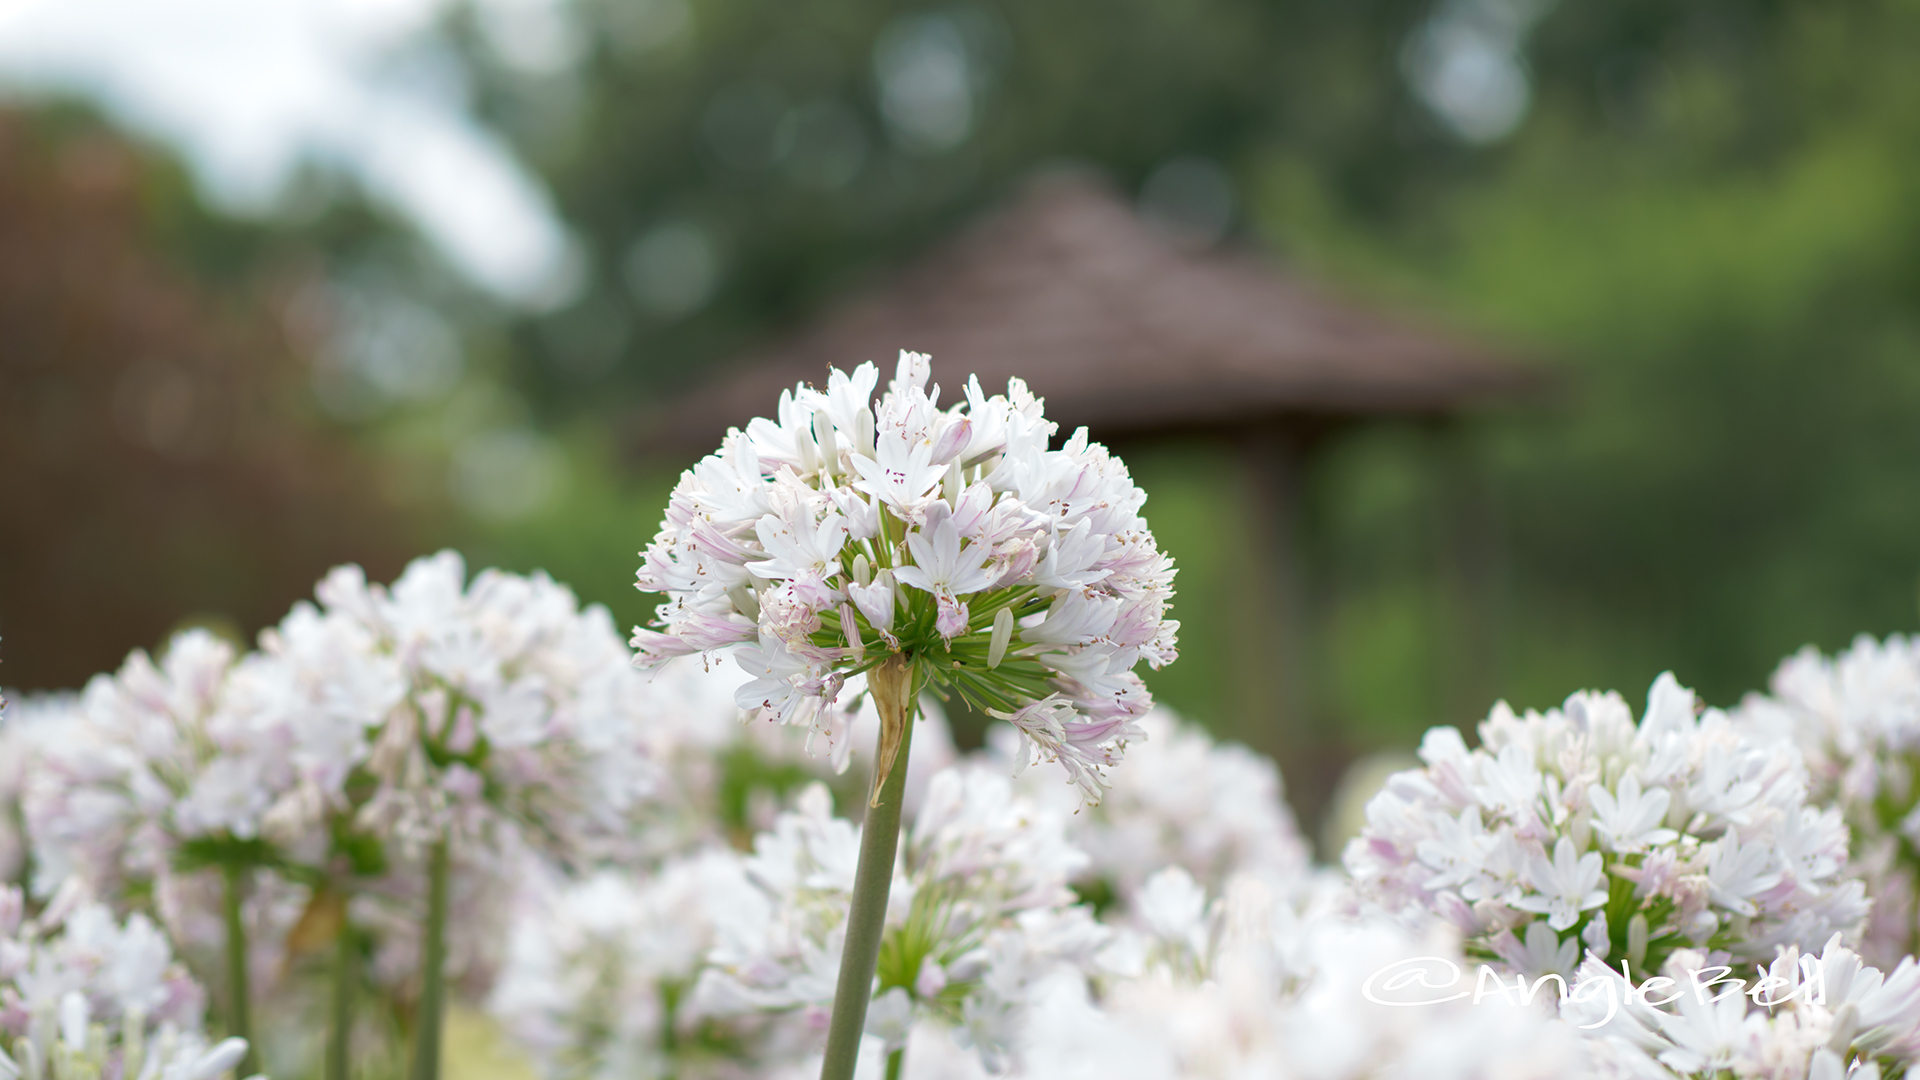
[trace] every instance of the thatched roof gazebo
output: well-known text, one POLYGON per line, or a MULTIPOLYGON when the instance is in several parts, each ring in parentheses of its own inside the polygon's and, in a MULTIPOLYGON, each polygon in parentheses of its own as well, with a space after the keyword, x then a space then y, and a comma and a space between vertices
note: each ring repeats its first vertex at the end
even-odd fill
POLYGON ((828 368, 873 360, 887 372, 901 347, 929 353, 951 394, 964 374, 976 374, 991 392, 1018 374, 1067 430, 1083 424, 1109 444, 1170 434, 1396 415, 1446 415, 1483 402, 1524 393, 1538 383, 1533 372, 1438 331, 1347 304, 1248 254, 1187 250, 1098 185, 1076 178, 1051 178, 1032 185, 1011 207, 988 217, 866 293, 855 296, 798 332, 744 357, 720 379, 672 402, 642 426, 645 450, 704 454, 730 426, 765 410, 781 389, 823 379, 828 368))
POLYGON ((638 424, 637 448, 660 457, 691 457, 716 447, 725 430, 765 411, 783 388, 823 381, 828 369, 872 361, 888 374, 901 347, 929 353, 948 402, 971 373, 992 393, 1016 375, 1026 380, 1065 432, 1084 424, 1096 440, 1132 450, 1147 442, 1201 436, 1230 444, 1244 467, 1257 566, 1248 585, 1271 600, 1263 662, 1243 664, 1261 684, 1235 735, 1280 756, 1296 798, 1310 808, 1330 790, 1341 754, 1315 761, 1309 725, 1311 620, 1298 539, 1303 463, 1328 434, 1355 423, 1389 417, 1417 419, 1440 431, 1449 418, 1485 404, 1529 397, 1542 385, 1537 370, 1440 330, 1345 302, 1249 252, 1193 249, 1145 220, 1103 186, 1071 176, 1034 182, 1016 200, 790 335, 750 353, 713 381, 669 402, 638 424))

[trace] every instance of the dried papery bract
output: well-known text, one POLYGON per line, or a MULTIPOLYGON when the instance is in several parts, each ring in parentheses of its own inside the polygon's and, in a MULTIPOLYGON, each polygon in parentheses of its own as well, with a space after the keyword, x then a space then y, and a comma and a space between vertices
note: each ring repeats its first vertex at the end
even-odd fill
POLYGON ((868 687, 874 698, 881 725, 869 808, 878 808, 881 800, 881 791, 888 780, 915 710, 912 698, 913 667, 904 657, 894 656, 868 673, 868 687))
MULTIPOLYGON (((892 383, 875 402, 876 368, 831 372, 825 390, 802 386, 781 395, 775 419, 755 419, 682 477, 636 579, 641 590, 664 594, 655 629, 635 628, 636 663, 652 667, 674 656, 727 650, 751 677, 736 699, 756 716, 810 727, 845 764, 851 681, 864 678, 883 719, 860 873, 872 888, 856 891, 844 963, 877 948, 879 918, 858 911, 870 896, 884 909, 888 877, 865 853, 891 852, 889 791, 905 791, 901 771, 916 697, 924 689, 1012 720, 1030 754, 1059 762, 1090 804, 1100 799, 1106 770, 1120 760, 1151 700, 1134 669, 1143 660, 1155 668, 1174 659, 1177 623, 1166 618, 1174 571, 1138 512, 1145 499, 1122 465, 1080 430, 1055 451, 1048 444, 1056 429, 1019 379, 991 398, 971 379, 959 404, 941 410, 927 356, 903 351, 892 383)), ((848 1078, 873 968, 842 978, 824 1076, 848 1078)))

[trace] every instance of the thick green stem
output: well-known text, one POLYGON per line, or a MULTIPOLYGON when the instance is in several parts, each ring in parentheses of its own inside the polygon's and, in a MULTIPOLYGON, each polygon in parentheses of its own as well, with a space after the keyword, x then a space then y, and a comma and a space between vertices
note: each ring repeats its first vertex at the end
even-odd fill
POLYGON ((226 939, 225 946, 228 972, 228 1035, 247 1040, 248 1047, 237 1067, 237 1075, 248 1078, 258 1072, 258 1061, 250 1021, 250 994, 247 937, 243 914, 243 894, 246 870, 238 865, 225 865, 223 869, 223 902, 226 939))
POLYGON ((900 1080, 903 1074, 904 1054, 904 1046, 892 1051, 888 1054, 886 1063, 885 1080, 900 1080))
POLYGON ((448 897, 449 858, 448 841, 444 837, 434 844, 430 854, 428 908, 424 929, 422 987, 416 1024, 413 1080, 440 1080, 442 1030, 444 1021, 445 943, 448 897))
POLYGON ((914 716, 917 711, 912 689, 913 665, 897 657, 868 673, 869 685, 881 714, 884 744, 890 718, 902 725, 893 766, 866 812, 854 886, 822 1070, 822 1080, 852 1080, 879 955, 898 840, 914 716))
POLYGON ((346 920, 343 902, 336 946, 333 999, 331 1005, 325 1067, 325 1080, 348 1080, 350 1073, 351 1034, 353 1019, 354 993, 358 976, 358 940, 350 924, 346 920))

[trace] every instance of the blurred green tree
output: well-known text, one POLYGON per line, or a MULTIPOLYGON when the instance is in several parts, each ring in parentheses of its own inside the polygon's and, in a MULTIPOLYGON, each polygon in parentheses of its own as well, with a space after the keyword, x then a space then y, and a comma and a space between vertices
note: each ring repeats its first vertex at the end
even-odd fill
MULTIPOLYGON (((1470 722, 1495 694, 1542 706, 1581 686, 1617 686, 1632 697, 1667 666, 1720 703, 1760 684, 1785 651, 1913 626, 1920 536, 1920 233, 1916 233, 1920 8, 1890 0, 1835 7, 1732 0, 1675 5, 1636 0, 1385 0, 1361 3, 1230 0, 1097 4, 1077 0, 909 5, 847 0, 796 8, 744 0, 580 0, 544 29, 482 3, 450 27, 473 72, 480 107, 550 181, 587 254, 578 302, 515 327, 522 386, 552 415, 618 416, 619 402, 708 376, 746 343, 799 319, 853 282, 877 277, 1042 166, 1067 161, 1101 168, 1150 213, 1257 244, 1346 287, 1527 343, 1568 370, 1566 399, 1536 416, 1489 418, 1448 436, 1386 428, 1343 442, 1311 477, 1313 573, 1325 676, 1316 707, 1351 748, 1402 743, 1430 721, 1470 722), (1491 587, 1492 674, 1462 691, 1458 628, 1478 604, 1462 576, 1461 551, 1491 587)), ((1179 614, 1192 623, 1224 619, 1235 605, 1231 575, 1193 574, 1179 614)), ((1208 481, 1219 461, 1178 454, 1137 463, 1154 491, 1208 481)), ((1217 678, 1167 676, 1173 701, 1217 722, 1234 707, 1217 678)), ((1210 550, 1217 521, 1167 525, 1210 550)))

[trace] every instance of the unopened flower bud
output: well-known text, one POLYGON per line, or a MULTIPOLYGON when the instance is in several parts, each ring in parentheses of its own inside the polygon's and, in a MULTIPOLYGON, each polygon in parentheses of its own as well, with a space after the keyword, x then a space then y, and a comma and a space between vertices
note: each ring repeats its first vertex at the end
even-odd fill
POLYGON ((802 475, 816 472, 819 467, 817 449, 813 439, 807 437, 803 434, 799 434, 794 439, 800 460, 802 475))
POLYGON ((988 656, 988 669, 996 669, 1004 658, 1012 636, 1014 620, 1011 608, 1002 608, 995 616, 990 638, 988 656))
POLYGON ((751 586, 743 582, 728 591, 728 597, 736 609, 752 619, 758 620, 761 610, 756 593, 751 586))
POLYGON ((842 629, 856 664, 865 661, 865 649, 852 604, 847 602, 842 602, 839 609, 842 629))
POLYGON ((871 569, 867 557, 863 554, 857 554, 852 565, 852 575, 855 583, 864 587, 871 583, 871 569))
POLYGON ((958 463, 954 462, 949 464, 943 479, 943 495, 950 506, 958 505, 963 487, 962 471, 958 463))
POLYGON ((815 410, 813 420, 813 432, 818 444, 822 468, 831 475, 837 471, 838 451, 832 421, 823 407, 815 410))

